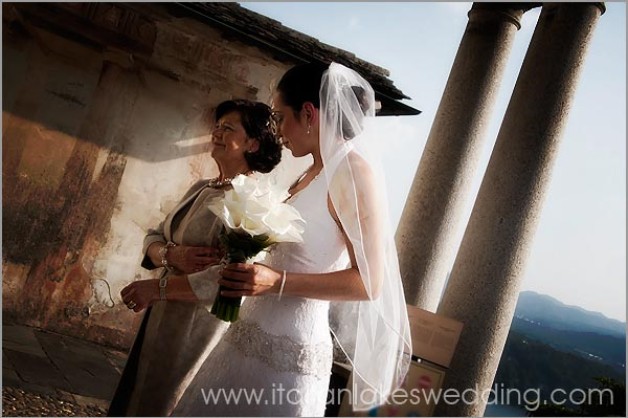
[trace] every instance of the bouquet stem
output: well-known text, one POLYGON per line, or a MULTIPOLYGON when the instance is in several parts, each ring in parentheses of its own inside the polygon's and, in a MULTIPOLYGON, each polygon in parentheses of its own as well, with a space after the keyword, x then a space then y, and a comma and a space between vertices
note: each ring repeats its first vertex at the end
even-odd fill
MULTIPOLYGON (((242 297, 226 297, 221 295, 221 290, 230 290, 221 285, 219 287, 217 296, 212 306, 211 313, 220 319, 226 322, 232 322, 237 321, 242 301, 242 297)), ((227 255, 225 263, 246 263, 246 258, 243 254, 239 253, 231 253, 227 255)))

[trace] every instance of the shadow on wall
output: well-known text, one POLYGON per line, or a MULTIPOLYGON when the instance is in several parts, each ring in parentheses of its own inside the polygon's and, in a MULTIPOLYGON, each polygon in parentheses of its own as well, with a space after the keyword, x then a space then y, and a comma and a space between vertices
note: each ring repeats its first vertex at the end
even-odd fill
POLYGON ((131 35, 145 31, 134 43, 129 41, 127 51, 118 48, 116 33, 101 36, 111 44, 95 44, 87 34, 95 28, 85 28, 85 38, 63 32, 64 13, 51 12, 49 5, 20 5, 3 3, 3 173, 3 312, 7 320, 59 331, 120 347, 129 346, 138 318, 123 309, 105 307, 113 301, 95 300, 94 260, 114 260, 101 274, 123 271, 117 278, 107 277, 109 290, 115 296, 127 282, 147 274, 139 268, 141 242, 146 229, 157 224, 194 180, 216 174, 216 166, 208 155, 213 111, 218 102, 235 97, 268 100, 257 93, 269 91, 272 79, 283 72, 286 67, 235 41, 225 41, 219 32, 209 27, 191 28, 176 19, 140 24, 137 19, 128 24, 131 35), (46 24, 52 17, 60 20, 54 28, 46 24), (259 68, 266 68, 264 75, 258 74, 259 68))

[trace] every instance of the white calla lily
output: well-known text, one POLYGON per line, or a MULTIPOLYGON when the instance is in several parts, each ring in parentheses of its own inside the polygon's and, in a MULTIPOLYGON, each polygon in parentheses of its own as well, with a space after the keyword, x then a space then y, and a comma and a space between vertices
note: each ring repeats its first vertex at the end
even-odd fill
POLYGON ((305 223, 296 209, 285 202, 289 195, 287 189, 279 187, 271 181, 270 176, 250 176, 238 175, 231 181, 232 189, 225 191, 223 199, 216 199, 209 204, 209 209, 222 220, 228 230, 245 233, 252 237, 267 236, 269 244, 280 242, 301 242, 305 223))

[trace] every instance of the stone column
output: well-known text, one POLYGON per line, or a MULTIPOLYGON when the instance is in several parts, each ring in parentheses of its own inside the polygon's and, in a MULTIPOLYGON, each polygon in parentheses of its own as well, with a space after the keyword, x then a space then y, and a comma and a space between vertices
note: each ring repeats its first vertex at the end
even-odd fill
POLYGON ((451 70, 447 84, 437 112, 397 230, 396 241, 407 303, 435 312, 454 252, 453 235, 459 225, 459 209, 468 196, 468 184, 473 175, 480 156, 486 128, 515 34, 520 27, 520 19, 524 11, 532 6, 525 4, 474 3, 468 15, 469 20, 451 70))
MULTIPOLYGON (((592 32, 605 7, 600 3, 545 3, 506 113, 443 298, 437 313, 462 321, 464 328, 444 384, 445 388, 457 389, 461 394, 465 389, 486 390, 491 388, 511 323, 527 258, 555 158, 561 133, 567 117, 592 32)), ((476 398, 476 402, 459 402, 453 405, 439 404, 435 413, 440 416, 483 416, 487 401, 476 398)), ((472 400, 472 393, 467 393, 467 400, 472 400)))

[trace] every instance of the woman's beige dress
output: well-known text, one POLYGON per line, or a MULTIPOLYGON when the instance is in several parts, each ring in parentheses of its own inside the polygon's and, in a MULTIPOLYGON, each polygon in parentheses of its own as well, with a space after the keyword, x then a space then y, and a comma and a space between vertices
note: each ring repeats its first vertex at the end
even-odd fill
MULTIPOLYGON (((227 329, 228 324, 215 318, 209 311, 216 293, 217 267, 211 267, 205 271, 189 275, 190 283, 195 293, 204 300, 198 303, 188 302, 159 301, 146 311, 109 409, 108 416, 167 416, 171 414, 182 394, 204 361, 227 329)), ((218 234, 223 224, 206 206, 211 199, 222 196, 222 190, 209 187, 207 181, 200 181, 191 187, 177 206, 155 230, 149 230, 144 240, 142 266, 148 269, 157 268, 145 253, 152 243, 172 241, 177 244, 192 246, 218 246, 218 234)), ((169 274, 164 268, 160 277, 169 274)))

